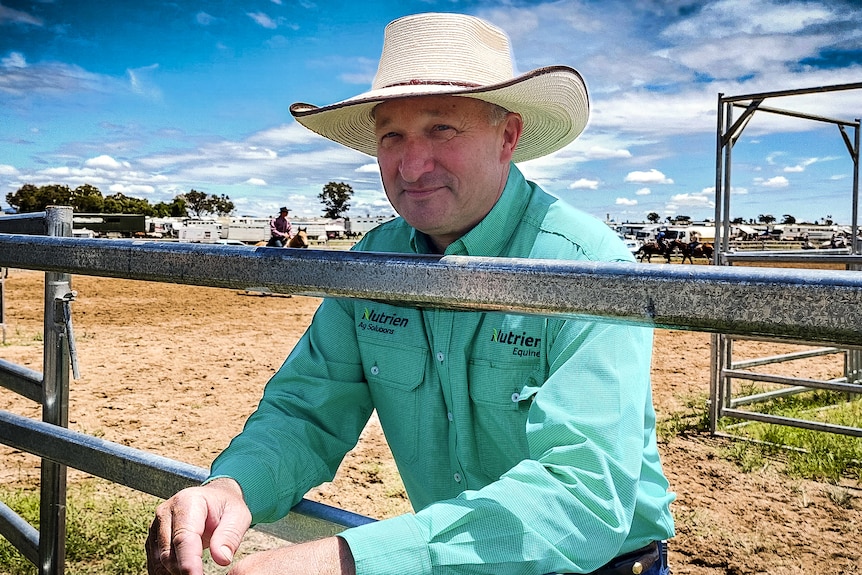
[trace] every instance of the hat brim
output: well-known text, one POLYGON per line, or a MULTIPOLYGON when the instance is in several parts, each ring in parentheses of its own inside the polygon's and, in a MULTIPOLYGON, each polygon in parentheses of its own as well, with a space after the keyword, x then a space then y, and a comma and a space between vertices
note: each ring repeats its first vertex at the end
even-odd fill
POLYGON ((449 95, 475 98, 495 104, 522 116, 524 129, 512 161, 521 162, 544 156, 563 148, 579 136, 586 127, 589 116, 589 99, 584 81, 576 70, 565 66, 551 66, 537 69, 502 83, 473 88, 456 85, 436 84, 399 85, 370 91, 347 100, 323 107, 302 103, 294 103, 290 108, 290 112, 298 122, 307 128, 331 140, 374 157, 377 153, 373 108, 381 102, 406 97, 449 95))

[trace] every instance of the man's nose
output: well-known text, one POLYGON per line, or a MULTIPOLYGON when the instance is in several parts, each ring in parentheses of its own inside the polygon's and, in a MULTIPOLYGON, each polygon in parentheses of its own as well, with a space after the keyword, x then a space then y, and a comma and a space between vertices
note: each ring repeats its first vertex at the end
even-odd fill
POLYGON ((404 146, 400 161, 399 171, 402 178, 408 182, 415 182, 424 174, 433 170, 434 163, 433 156, 433 148, 427 140, 423 138, 408 138, 404 146))

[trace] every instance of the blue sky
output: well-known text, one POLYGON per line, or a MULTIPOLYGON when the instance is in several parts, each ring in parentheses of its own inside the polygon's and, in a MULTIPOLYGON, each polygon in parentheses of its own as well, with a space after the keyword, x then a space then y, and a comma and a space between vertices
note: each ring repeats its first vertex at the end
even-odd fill
MULTIPOLYGON (((296 216, 321 215, 318 193, 330 180, 348 182, 355 191, 349 216, 391 214, 374 160, 305 131, 289 117, 288 106, 297 100, 323 106, 367 90, 375 71, 385 23, 401 15, 427 11, 459 11, 486 18, 509 32, 519 73, 548 64, 567 64, 581 71, 591 92, 592 116, 585 134, 555 155, 521 164, 523 172, 553 194, 598 217, 640 222, 652 211, 664 216, 687 215, 696 219, 713 217, 717 94, 734 95, 862 82, 862 4, 857 0, 713 0, 564 0, 553 2, 422 0, 348 2, 269 0, 228 0, 106 2, 94 0, 0 1, 0 204, 23 184, 95 185, 106 195, 118 192, 157 203, 192 189, 231 197, 238 214, 272 216, 280 205, 288 205, 296 216)), ((734 149, 731 216, 749 219, 766 213, 811 221, 828 217, 850 223, 853 166, 837 127, 758 113, 734 149)), ((846 120, 862 117, 862 90, 768 101, 768 105, 846 120)))

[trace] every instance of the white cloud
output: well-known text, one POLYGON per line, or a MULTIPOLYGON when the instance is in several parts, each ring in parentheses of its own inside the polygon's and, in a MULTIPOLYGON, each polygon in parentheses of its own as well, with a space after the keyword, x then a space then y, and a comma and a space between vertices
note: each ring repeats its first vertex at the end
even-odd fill
POLYGON ((640 196, 649 195, 651 194, 651 189, 649 188, 642 188, 638 190, 635 193, 640 196))
POLYGON ((148 196, 154 194, 156 190, 153 186, 137 184, 111 184, 108 189, 112 194, 121 193, 128 196, 135 197, 140 197, 141 195, 148 196))
POLYGON ((154 100, 161 100, 161 91, 156 85, 153 76, 160 66, 157 64, 150 65, 133 69, 127 69, 126 72, 129 79, 129 84, 133 92, 154 100))
POLYGON ((701 194, 684 193, 671 196, 671 201, 674 205, 681 206, 695 207, 700 206, 709 206, 714 205, 713 198, 709 196, 701 194))
MULTIPOLYGON (((122 163, 107 155, 102 155, 88 159, 83 164, 87 167, 97 169, 112 170, 116 170, 124 167, 122 163)), ((129 164, 125 164, 126 168, 129 164)))
POLYGON ((5 68, 27 68, 27 63, 24 55, 19 52, 11 52, 8 56, 0 60, 0 65, 5 68))
POLYGON ((769 179, 757 178, 754 181, 764 188, 785 188, 789 186, 789 180, 782 176, 777 176, 769 179))
POLYGON ((195 19, 197 23, 203 26, 208 26, 215 22, 217 18, 205 12, 201 11, 196 14, 195 19))
POLYGON ((375 162, 370 163, 366 163, 354 170, 358 173, 367 173, 380 174, 379 165, 375 162))
POLYGON ((821 3, 805 3, 797 1, 777 2, 762 0, 755 3, 748 0, 720 0, 716 2, 707 3, 691 17, 671 25, 664 30, 662 35, 669 38, 682 37, 700 41, 705 38, 722 38, 730 36, 789 35, 799 32, 812 25, 830 23, 836 16, 821 3))
POLYGON ((599 181, 597 180, 593 180, 582 178, 572 183, 567 187, 570 189, 587 189, 594 190, 598 189, 599 181))
POLYGON ((19 173, 16 167, 10 165, 0 164, 0 175, 13 176, 19 173))
POLYGON ((615 205, 632 206, 638 205, 638 201, 636 199, 622 198, 616 198, 615 203, 615 205))
POLYGON ((807 167, 817 162, 819 160, 816 158, 810 158, 800 163, 795 166, 787 166, 784 168, 784 172, 791 173, 799 173, 804 172, 807 167))
POLYGON ((655 169, 651 169, 648 171, 634 171, 629 173, 624 180, 625 182, 636 183, 667 184, 671 184, 675 183, 672 179, 668 178, 661 172, 655 169))
POLYGON ((267 182, 263 179, 259 178, 249 178, 245 183, 256 186, 268 186, 267 182))
POLYGON ((617 159, 632 158, 632 153, 625 149, 610 149, 599 146, 593 146, 588 149, 585 154, 587 158, 592 160, 613 159, 617 159))
POLYGON ((26 12, 13 9, 0 4, 0 24, 8 22, 22 24, 27 24, 42 27, 44 21, 26 12))
POLYGON ((265 28, 270 29, 277 29, 277 23, 269 17, 269 16, 262 12, 256 12, 254 13, 247 13, 247 15, 259 25, 265 28))

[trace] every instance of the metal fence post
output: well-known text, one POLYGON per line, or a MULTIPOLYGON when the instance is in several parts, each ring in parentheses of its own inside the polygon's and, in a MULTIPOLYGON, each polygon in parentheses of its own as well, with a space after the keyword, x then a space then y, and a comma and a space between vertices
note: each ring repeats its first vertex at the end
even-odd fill
MULTIPOLYGON (((44 422, 68 428, 70 357, 66 329, 66 310, 63 306, 68 304, 68 296, 71 292, 70 274, 65 273, 47 272, 45 279, 43 386, 42 408, 44 422)), ((41 465, 40 529, 39 546, 39 575, 62 575, 65 569, 66 493, 67 467, 43 458, 41 465)), ((66 206, 46 208, 46 235, 71 237, 73 208, 66 206)))

